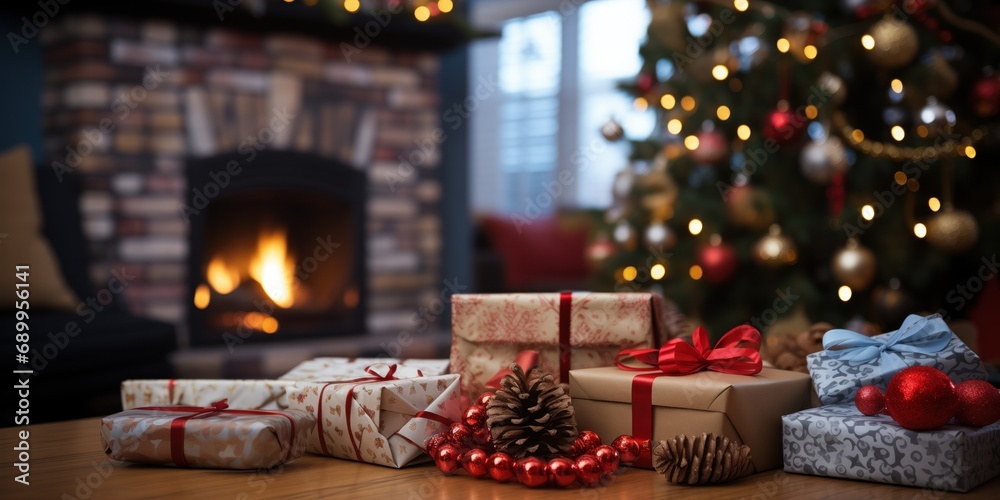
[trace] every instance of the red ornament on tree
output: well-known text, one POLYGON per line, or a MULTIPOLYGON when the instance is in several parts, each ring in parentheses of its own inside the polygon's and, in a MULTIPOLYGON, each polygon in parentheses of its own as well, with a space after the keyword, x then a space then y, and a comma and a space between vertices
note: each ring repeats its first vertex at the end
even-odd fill
POLYGON ((724 135, 717 130, 704 130, 695 135, 698 139, 699 143, 698 147, 690 153, 692 159, 699 163, 713 165, 721 163, 728 158, 729 154, 728 143, 724 135))
POLYGON ((985 380, 968 380, 955 385, 955 390, 958 400, 958 411, 955 419, 960 424, 980 427, 992 424, 1000 419, 1000 391, 985 380))
POLYGON ((514 466, 514 470, 518 480, 522 484, 529 487, 538 487, 544 485, 548 479, 546 468, 546 463, 541 459, 537 457, 529 457, 517 461, 514 466))
POLYGON ((489 456, 486 463, 488 474, 495 480, 499 482, 509 482, 514 476, 514 459, 508 454, 501 452, 496 452, 489 456))
POLYGON ((719 241, 714 244, 701 247, 697 252, 696 259, 703 272, 703 278, 708 282, 714 284, 722 284, 728 281, 736 271, 737 267, 737 260, 736 253, 731 245, 719 241))
POLYGON ((779 145, 786 145, 797 141, 805 124, 803 120, 801 120, 792 112, 787 109, 783 110, 777 109, 768 113, 764 123, 762 132, 765 138, 771 139, 779 145))
POLYGON ((558 486, 563 487, 570 486, 576 479, 576 474, 574 468, 574 461, 565 457, 553 458, 548 463, 546 469, 549 481, 558 486))
POLYGON ((955 388, 948 376, 936 369, 924 366, 917 366, 904 369, 894 376, 890 382, 886 392, 886 405, 889 415, 904 428, 915 430, 931 430, 946 424, 955 415, 958 408, 958 399, 955 392, 955 388))
POLYGON ((636 87, 640 95, 646 94, 648 92, 652 89, 655 83, 655 80, 651 74, 647 73, 642 73, 638 75, 636 82, 636 87))
POLYGON ((862 414, 870 416, 880 413, 885 409, 885 396, 879 388, 873 385, 868 385, 860 388, 855 397, 855 405, 862 414))
POLYGON ((983 78, 974 84, 971 90, 970 97, 971 105, 974 112, 981 117, 992 117, 1000 112, 1000 75, 992 75, 983 78))
POLYGON ((584 455, 576 459, 575 466, 577 480, 584 486, 595 484, 601 477, 603 473, 600 461, 593 455, 584 455))

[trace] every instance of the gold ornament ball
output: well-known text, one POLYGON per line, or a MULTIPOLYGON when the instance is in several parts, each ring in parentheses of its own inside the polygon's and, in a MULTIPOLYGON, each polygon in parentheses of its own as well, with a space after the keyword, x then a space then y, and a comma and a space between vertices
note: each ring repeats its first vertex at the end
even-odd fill
POLYGON ((602 126, 600 130, 601 135, 609 142, 616 142, 620 140, 624 137, 624 131, 622 125, 612 118, 602 126))
POLYGON ((796 246, 792 240, 782 234, 780 228, 776 225, 772 225, 769 230, 769 234, 760 239, 754 246, 752 253, 754 260, 759 264, 765 267, 772 268, 778 268, 788 265, 794 264, 797 260, 797 251, 796 246))
POLYGON ((885 17, 872 26, 870 33, 875 43, 873 49, 867 51, 869 59, 879 67, 886 69, 896 68, 908 64, 916 55, 919 49, 918 36, 914 28, 905 22, 899 22, 889 17, 885 17))
POLYGON ((946 210, 934 215, 928 220, 926 237, 931 246, 946 253, 954 254, 961 253, 971 248, 978 238, 979 230, 976 220, 969 212, 962 210, 946 210))
POLYGON ((872 318, 882 331, 891 331, 899 326, 909 314, 917 313, 917 304, 911 294, 900 288, 877 287, 872 294, 872 318))
POLYGON ((832 266, 834 275, 840 285, 846 285, 855 290, 861 290, 867 288, 871 283, 876 273, 876 261, 874 253, 869 249, 861 245, 854 240, 850 240, 846 246, 834 255, 832 266))
POLYGON ((766 193, 751 186, 738 186, 730 189, 726 194, 725 201, 727 216, 734 225, 758 231, 766 228, 775 222, 775 214, 772 202, 766 193))

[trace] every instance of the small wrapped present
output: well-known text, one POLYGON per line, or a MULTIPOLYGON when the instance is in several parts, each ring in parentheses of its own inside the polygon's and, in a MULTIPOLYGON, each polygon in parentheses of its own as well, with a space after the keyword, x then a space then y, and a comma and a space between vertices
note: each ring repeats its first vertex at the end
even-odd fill
MULTIPOLYGON (((624 351, 622 357, 634 357, 650 367, 638 368, 619 362, 619 366, 570 371, 570 391, 579 428, 592 430, 608 440, 626 433, 640 439, 666 440, 680 434, 690 435, 715 434, 749 446, 755 473, 781 466, 781 416, 808 407, 810 392, 809 377, 805 374, 762 367, 759 352, 759 332, 745 325, 727 333, 712 350, 708 344, 707 335, 701 327, 693 334, 694 347, 679 339, 672 340, 659 350, 647 349, 624 351)), ((647 452, 635 464, 640 467, 651 468, 647 452)))
POLYGON ((841 329, 830 330, 823 337, 824 350, 807 356, 807 365, 820 401, 825 405, 852 402, 857 390, 866 385, 875 385, 884 391, 893 376, 899 371, 909 366, 928 366, 936 368, 949 375, 953 382, 987 378, 985 368, 979 357, 954 334, 939 315, 925 316, 910 315, 896 331, 872 337, 841 329))
POLYGON ((297 410, 279 411, 229 409, 224 399, 208 407, 186 406, 164 406, 142 407, 124 411, 104 418, 101 424, 101 441, 107 455, 115 460, 163 465, 232 469, 256 469, 269 468, 292 461, 302 455, 315 426, 315 419, 311 414, 297 410))
POLYGON ((1000 421, 981 428, 950 425, 931 431, 914 431, 903 428, 886 415, 865 416, 850 403, 808 409, 783 417, 784 470, 788 472, 853 479, 960 492, 968 491, 998 475, 1000 471, 1000 421))
POLYGON ((451 423, 459 420, 461 409, 459 379, 457 375, 432 376, 402 379, 396 377, 396 365, 368 368, 369 376, 355 379, 314 382, 299 382, 289 390, 290 407, 315 414, 318 425, 317 431, 308 444, 308 452, 398 468, 408 465, 425 456, 423 446, 428 438, 446 429, 451 423))
POLYGON ((185 379, 150 379, 148 380, 127 380, 122 382, 121 389, 123 410, 144 406, 182 405, 197 406, 206 406, 221 399, 228 399, 230 408, 239 409, 288 409, 286 389, 295 383, 291 380, 207 380, 185 379))
POLYGON ((414 377, 444 375, 448 373, 449 359, 412 359, 366 358, 321 357, 302 362, 286 374, 282 375, 279 380, 305 381, 314 380, 324 380, 336 378, 353 378, 366 376, 366 368, 372 365, 381 364, 393 364, 398 367, 396 376, 401 378, 405 375, 414 377))
POLYGON ((453 338, 451 350, 451 372, 461 374, 464 394, 474 397, 481 393, 492 376, 513 362, 519 352, 531 349, 539 352, 539 367, 564 383, 568 382, 570 369, 613 366, 615 355, 624 348, 655 347, 663 341, 665 327, 662 297, 646 293, 610 293, 564 292, 525 294, 457 294, 452 296, 452 310, 453 338))

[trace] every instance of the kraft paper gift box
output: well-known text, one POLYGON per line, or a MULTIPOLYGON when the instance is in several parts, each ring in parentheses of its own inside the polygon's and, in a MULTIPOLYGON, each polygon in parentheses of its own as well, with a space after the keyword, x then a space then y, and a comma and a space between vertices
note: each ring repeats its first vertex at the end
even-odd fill
POLYGON ((625 348, 655 347, 665 339, 664 308, 661 296, 645 293, 565 293, 500 294, 457 294, 452 296, 452 315, 453 339, 451 349, 451 372, 461 374, 464 394, 474 398, 483 392, 490 378, 513 362, 519 352, 531 349, 539 352, 539 368, 553 375, 559 382, 568 383, 569 370, 613 365, 616 354, 625 348))
POLYGON ((328 456, 398 468, 426 459, 423 446, 428 438, 446 429, 451 423, 459 420, 461 411, 459 379, 458 375, 449 375, 403 379, 392 379, 390 374, 371 377, 366 380, 352 380, 328 382, 299 382, 289 390, 290 407, 316 415, 317 431, 308 442, 307 451, 328 456))
POLYGON ((893 375, 907 366, 931 366, 945 373, 955 382, 987 378, 985 368, 979 357, 954 334, 939 315, 925 316, 910 315, 896 331, 872 337, 841 329, 830 330, 824 336, 824 350, 807 356, 807 367, 821 403, 825 405, 853 402, 857 390, 866 385, 875 385, 884 391, 893 375))
MULTIPOLYGON (((781 416, 808 407, 810 392, 809 377, 805 374, 764 367, 757 375, 737 375, 708 371, 678 376, 665 375, 657 377, 652 383, 652 437, 654 441, 666 440, 680 434, 693 435, 708 433, 726 436, 750 447, 755 473, 782 466, 781 416)), ((578 428, 596 431, 606 442, 622 434, 633 435, 633 395, 632 382, 637 373, 612 367, 570 371, 570 392, 575 410, 578 428)), ((637 466, 651 468, 649 464, 639 462, 637 466)))
POLYGON ((178 406, 147 407, 128 410, 103 418, 101 424, 101 441, 107 455, 115 460, 164 465, 233 469, 254 469, 271 468, 291 461, 301 456, 315 427, 315 419, 311 414, 297 410, 273 411, 220 409, 226 407, 218 402, 216 407, 178 406), (174 422, 181 422, 183 426, 177 427, 174 422))
POLYGON ((968 491, 998 475, 1000 471, 1000 421, 980 428, 954 425, 948 425, 932 431, 914 431, 903 428, 886 415, 864 416, 851 402, 814 408, 783 417, 784 470, 790 472, 861 480, 960 492, 968 491))
POLYGON ((286 389, 295 384, 293 380, 224 380, 172 379, 152 379, 148 380, 127 380, 122 382, 121 389, 123 410, 146 406, 179 405, 206 406, 221 399, 228 399, 230 407, 236 409, 263 409, 272 410, 288 408, 286 389))
POLYGON ((399 368, 396 375, 399 378, 401 373, 414 374, 411 376, 429 376, 444 375, 448 373, 449 359, 413 359, 363 358, 321 357, 302 362, 286 374, 282 375, 278 380, 286 380, 301 381, 331 379, 335 377, 349 378, 367 376, 365 370, 369 365, 384 364, 396 364, 399 368))

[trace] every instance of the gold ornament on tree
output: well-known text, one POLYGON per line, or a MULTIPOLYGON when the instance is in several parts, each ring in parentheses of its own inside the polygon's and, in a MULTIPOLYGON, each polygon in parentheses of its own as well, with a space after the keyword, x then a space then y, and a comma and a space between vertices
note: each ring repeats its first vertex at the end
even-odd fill
POLYGON ((753 247, 752 255, 757 263, 763 266, 771 268, 778 268, 787 265, 794 264, 797 260, 797 251, 795 243, 789 238, 781 233, 780 225, 774 224, 769 227, 769 234, 760 239, 753 247))
POLYGON ((876 273, 876 260, 873 252, 859 243, 856 239, 850 238, 844 248, 834 254, 832 265, 833 273, 839 284, 848 286, 854 290, 861 290, 867 288, 871 283, 876 273))
POLYGON ((927 240, 935 249, 951 254, 956 254, 964 252, 973 246, 978 239, 979 229, 975 217, 967 211, 946 206, 942 211, 932 216, 927 223, 927 240))
POLYGON ((609 142, 616 142, 620 140, 624 137, 624 131, 622 126, 613 117, 600 128, 601 135, 609 142))
POLYGON ((718 436, 703 433, 700 437, 680 435, 668 440, 657 443, 652 450, 653 467, 666 477, 667 482, 691 485, 698 485, 724 482, 747 476, 753 472, 749 446, 739 444, 725 436, 718 436))
POLYGON ((487 417, 486 424, 492 436, 492 442, 496 449, 518 459, 528 456, 548 458, 569 453, 578 434, 571 400, 564 387, 556 383, 551 375, 535 367, 526 373, 515 363, 509 367, 513 373, 506 376, 500 382, 501 388, 497 390, 487 406, 487 417))
POLYGON ((862 40, 870 60, 875 64, 884 69, 891 69, 906 65, 916 56, 919 46, 917 33, 914 28, 904 21, 898 21, 887 15, 872 26, 869 34, 870 40, 866 38, 862 40), (873 47, 869 47, 868 43, 873 43, 873 47))

